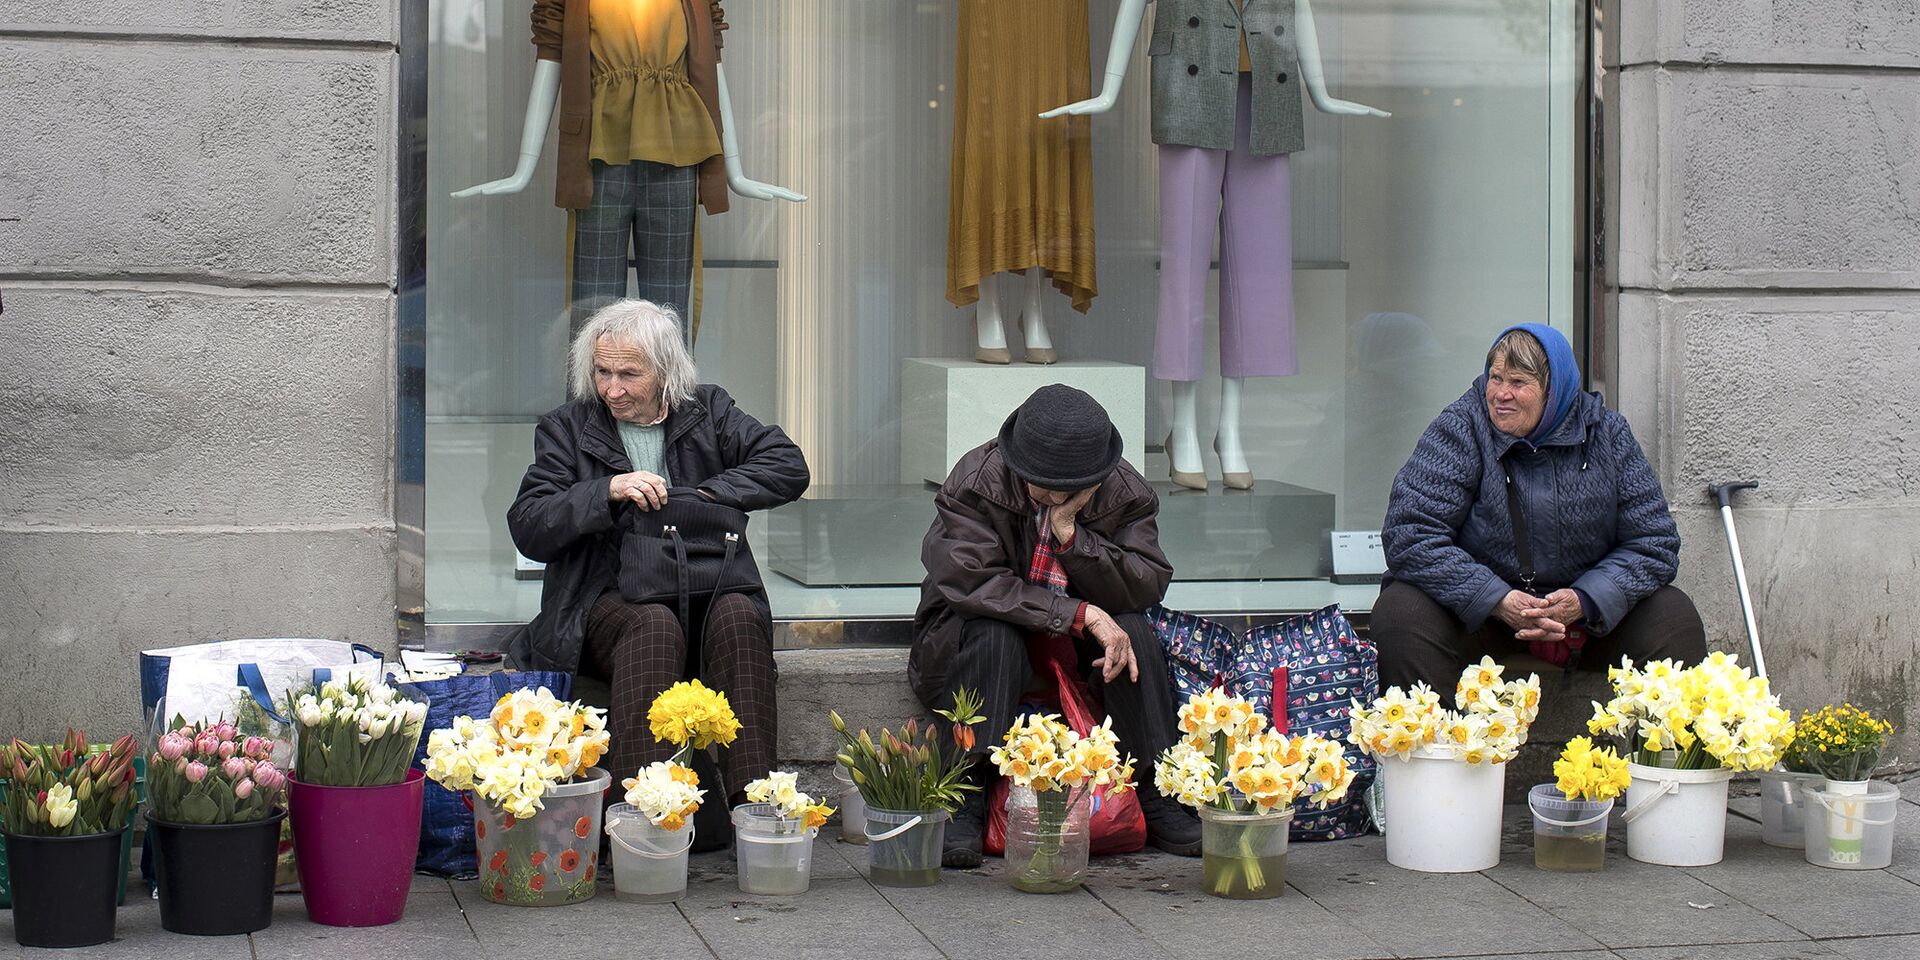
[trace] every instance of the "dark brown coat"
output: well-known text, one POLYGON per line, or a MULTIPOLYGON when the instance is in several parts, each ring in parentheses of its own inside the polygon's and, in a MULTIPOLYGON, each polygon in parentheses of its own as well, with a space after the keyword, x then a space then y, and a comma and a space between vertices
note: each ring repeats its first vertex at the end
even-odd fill
MULTIPOLYGON (((534 0, 532 11, 532 36, 538 58, 561 63, 556 180, 556 206, 570 209, 585 209, 592 201, 591 134, 592 108, 589 0, 534 0)), ((688 79, 711 115, 716 135, 722 135, 717 73, 723 42, 721 34, 728 27, 720 0, 680 0, 688 31, 688 79)), ((714 155, 701 163, 698 176, 698 200, 710 215, 725 212, 729 207, 723 156, 714 155)))
POLYGON ((935 498, 936 517, 922 544, 922 561, 927 572, 915 621, 909 668, 909 681, 920 700, 934 707, 944 693, 948 670, 957 649, 964 619, 982 617, 1002 620, 1030 633, 1068 631, 1081 600, 1114 615, 1136 612, 1162 601, 1173 572, 1157 541, 1157 497, 1142 477, 1123 460, 1082 511, 1073 545, 1058 556, 1070 580, 1068 595, 1060 596, 1025 580, 1038 536, 1035 507, 993 440, 962 457, 935 498))

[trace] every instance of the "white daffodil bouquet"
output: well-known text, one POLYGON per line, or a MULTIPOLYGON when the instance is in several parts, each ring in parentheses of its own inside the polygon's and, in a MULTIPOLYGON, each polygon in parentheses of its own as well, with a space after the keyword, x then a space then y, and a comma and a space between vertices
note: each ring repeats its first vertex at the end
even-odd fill
POLYGON ((1794 738, 1795 726, 1764 678, 1754 676, 1733 657, 1716 651, 1700 664, 1683 668, 1674 660, 1652 661, 1637 668, 1624 657, 1620 666, 1608 670, 1615 695, 1607 704, 1596 703, 1588 726, 1591 733, 1622 738, 1640 765, 1687 769, 1728 768, 1739 771, 1772 769, 1794 738))
POLYGON ((823 826, 834 809, 817 801, 810 795, 797 789, 798 776, 795 772, 769 772, 767 777, 750 782, 746 787, 745 794, 748 802, 769 804, 774 815, 784 821, 794 821, 798 830, 811 830, 823 826))
POLYGON ((402 697, 392 686, 362 676, 293 688, 288 694, 287 712, 295 722, 295 776, 303 783, 327 786, 375 786, 401 783, 412 763, 424 728, 427 704, 402 697))
POLYGON ((1367 707, 1353 700, 1349 741, 1372 756, 1406 758, 1418 751, 1428 757, 1457 759, 1471 764, 1504 763, 1516 756, 1538 714, 1541 693, 1539 677, 1531 674, 1524 679, 1503 680, 1504 668, 1488 656, 1465 670, 1456 685, 1453 710, 1443 707, 1441 695, 1423 683, 1415 683, 1409 691, 1393 686, 1367 707))
POLYGON ((436 730, 429 736, 425 774, 451 791, 471 790, 517 819, 530 819, 543 807, 542 798, 549 787, 577 779, 598 765, 609 745, 605 710, 559 700, 544 686, 535 691, 519 690, 501 697, 485 721, 463 716, 455 718, 452 728, 436 730))
POLYGON ((1055 873, 1065 853, 1065 826, 1075 805, 1101 787, 1108 788, 1108 797, 1132 789, 1134 759, 1120 754, 1117 736, 1112 732, 1110 718, 1081 736, 1056 715, 1025 715, 1016 720, 999 745, 990 749, 989 760, 1016 786, 1033 791, 1038 842, 1024 864, 1016 862, 1015 844, 1009 840, 1006 851, 1013 885, 1026 890, 1044 886, 1055 873))

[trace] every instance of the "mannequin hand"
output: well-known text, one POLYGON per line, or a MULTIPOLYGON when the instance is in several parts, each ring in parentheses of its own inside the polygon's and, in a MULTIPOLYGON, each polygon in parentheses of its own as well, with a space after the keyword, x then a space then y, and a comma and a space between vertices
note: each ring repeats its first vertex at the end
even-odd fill
POLYGON ((517 193, 523 191, 531 180, 532 171, 517 172, 512 176, 479 184, 452 193, 452 198, 463 198, 476 195, 492 195, 517 193))
POLYGON ((1316 107, 1323 112, 1334 115, 1357 116, 1370 116, 1384 118, 1390 117, 1391 113, 1362 104, 1342 99, 1330 97, 1315 103, 1316 107))
POLYGON ((762 200, 780 200, 797 203, 807 202, 807 196, 780 186, 765 183, 742 176, 729 176, 729 188, 733 193, 746 198, 762 200))
POLYGON ((1038 116, 1042 119, 1049 119, 1061 116, 1078 115, 1092 115, 1111 111, 1117 100, 1117 95, 1103 91, 1100 95, 1043 112, 1038 116))

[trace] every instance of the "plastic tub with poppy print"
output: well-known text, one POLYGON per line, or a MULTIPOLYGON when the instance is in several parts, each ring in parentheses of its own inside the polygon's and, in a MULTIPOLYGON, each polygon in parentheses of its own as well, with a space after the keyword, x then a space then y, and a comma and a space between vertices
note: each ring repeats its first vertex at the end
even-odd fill
POLYGON ((595 896, 602 817, 602 801, 611 779, 609 772, 595 767, 585 779, 548 787, 542 798, 542 808, 533 819, 517 819, 479 796, 473 797, 480 889, 484 897, 498 903, 523 906, 553 906, 585 901, 595 896))

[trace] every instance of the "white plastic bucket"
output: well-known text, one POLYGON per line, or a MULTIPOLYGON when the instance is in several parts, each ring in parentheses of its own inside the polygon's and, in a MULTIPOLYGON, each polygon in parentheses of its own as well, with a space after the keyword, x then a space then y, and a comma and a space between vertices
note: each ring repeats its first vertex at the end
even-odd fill
POLYGON ((1769 845, 1798 850, 1805 848, 1803 825, 1807 801, 1800 795, 1800 787, 1809 784, 1819 785, 1823 778, 1816 774, 1781 771, 1763 771, 1758 774, 1761 817, 1761 834, 1763 842, 1769 845))
POLYGON ((736 807, 732 812, 735 833, 738 887, 742 892, 757 895, 786 896, 804 893, 809 889, 813 841, 818 829, 803 829, 797 819, 784 819, 775 815, 771 804, 755 803, 736 807))
POLYGON ((867 844, 865 805, 864 799, 852 780, 850 771, 843 765, 836 764, 832 772, 839 790, 840 808, 840 837, 843 842, 854 844, 867 844))
POLYGON ((1386 758, 1378 766, 1384 784, 1387 860, 1396 867, 1423 872, 1456 873, 1486 870, 1499 863, 1505 768, 1503 763, 1470 764, 1453 758, 1451 753, 1423 747, 1408 759, 1386 758))
POLYGON ((691 823, 679 831, 668 831, 656 826, 634 806, 621 802, 607 807, 605 831, 611 839, 616 898, 623 901, 655 903, 676 901, 683 898, 687 889, 688 854, 694 831, 691 823))
POLYGON ((1818 778, 1799 787, 1806 813, 1804 835, 1805 858, 1811 864, 1838 869, 1865 870, 1885 868, 1891 864, 1896 819, 1902 798, 1897 786, 1879 781, 1828 781, 1818 778))
POLYGON ((1719 862, 1723 855, 1727 810, 1728 784, 1734 773, 1729 769, 1683 770, 1646 766, 1629 762, 1631 780, 1626 796, 1626 809, 1622 818, 1627 825, 1629 857, 1642 862, 1673 866, 1703 866, 1719 862))

